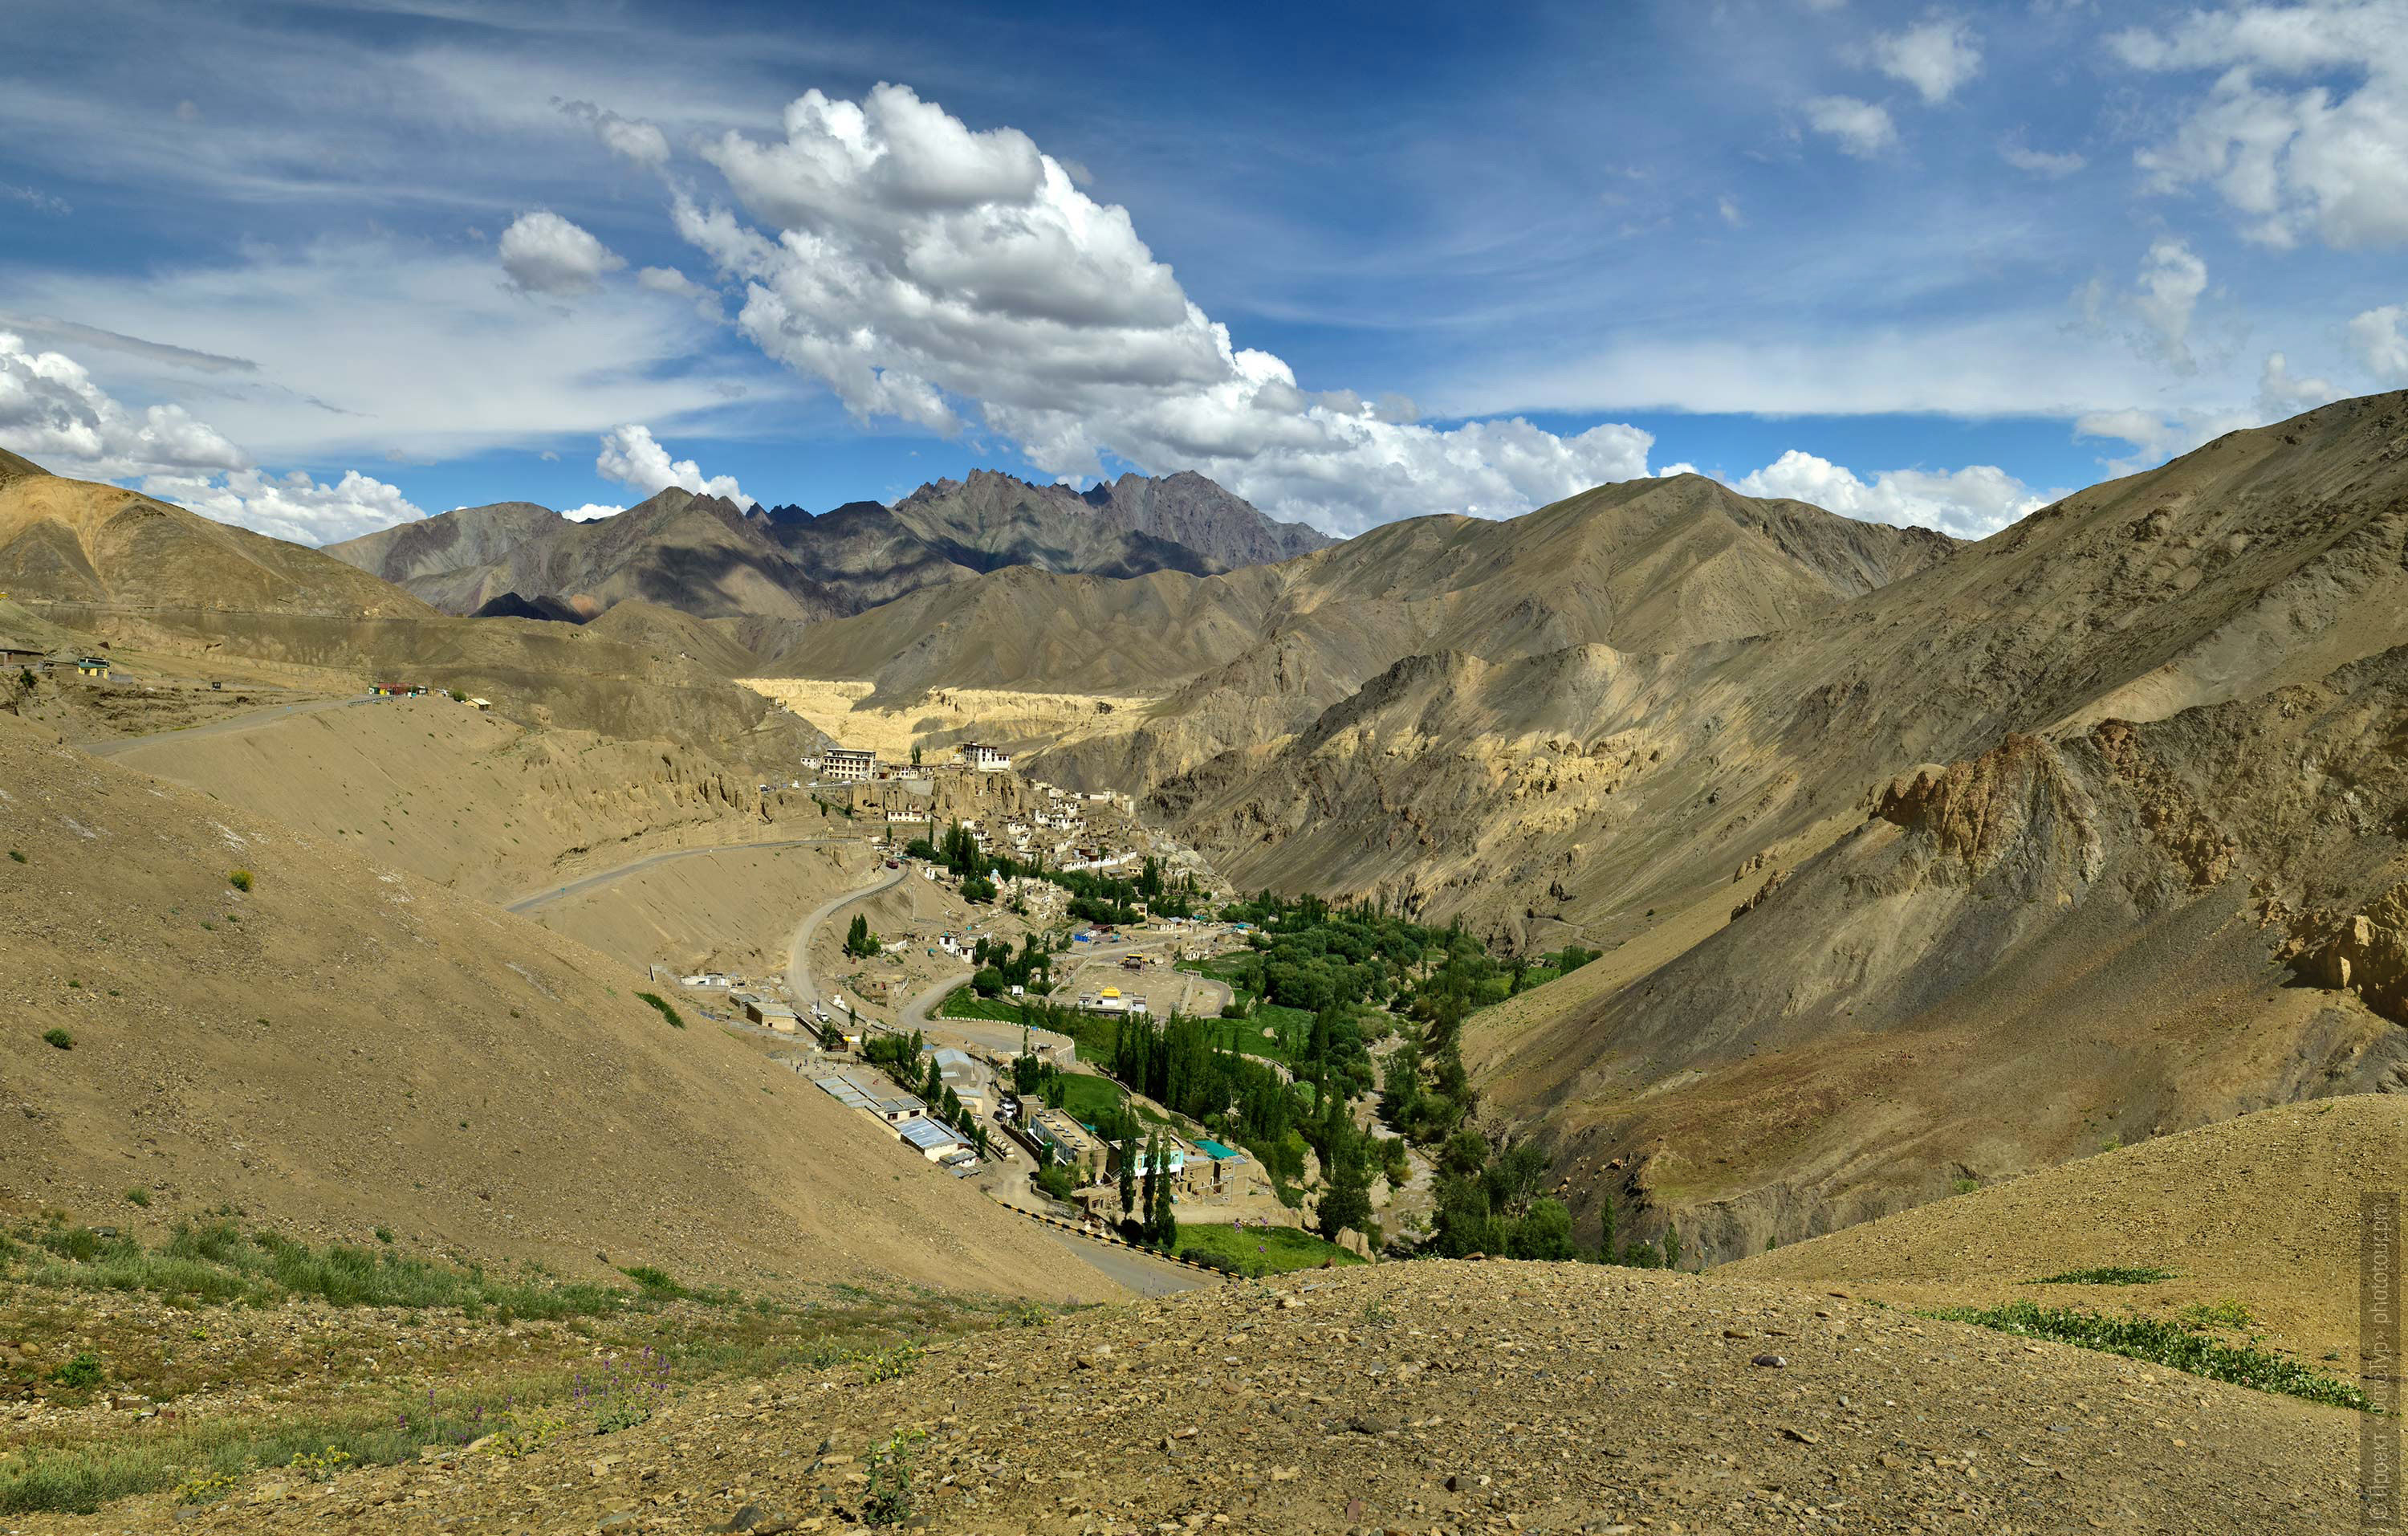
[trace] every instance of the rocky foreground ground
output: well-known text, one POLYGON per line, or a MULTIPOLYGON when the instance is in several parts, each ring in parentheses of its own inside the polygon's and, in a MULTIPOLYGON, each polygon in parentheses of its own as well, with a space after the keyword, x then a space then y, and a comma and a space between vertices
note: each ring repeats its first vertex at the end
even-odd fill
POLYGON ((2358 1416, 2088 1352, 1933 1321, 1840 1295, 1702 1277, 1560 1265, 1423 1263, 1228 1285, 945 1342, 916 1357, 698 1390, 620 1432, 429 1454, 420 1463, 335 1474, 258 1473, 211 1505, 137 1500, 90 1519, 24 1517, 20 1530, 638 1532, 847 1531, 872 1520, 946 1532, 1583 1531, 1631 1536, 1736 1531, 2326 1532, 2356 1528, 2358 1416))

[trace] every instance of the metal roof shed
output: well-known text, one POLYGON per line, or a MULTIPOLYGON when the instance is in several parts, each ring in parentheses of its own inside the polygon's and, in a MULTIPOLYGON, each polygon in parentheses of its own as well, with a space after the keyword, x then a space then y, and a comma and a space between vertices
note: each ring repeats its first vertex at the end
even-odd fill
POLYGON ((937 1121, 923 1118, 904 1122, 899 1128, 900 1139, 931 1160, 938 1160, 955 1148, 966 1145, 958 1135, 937 1121))

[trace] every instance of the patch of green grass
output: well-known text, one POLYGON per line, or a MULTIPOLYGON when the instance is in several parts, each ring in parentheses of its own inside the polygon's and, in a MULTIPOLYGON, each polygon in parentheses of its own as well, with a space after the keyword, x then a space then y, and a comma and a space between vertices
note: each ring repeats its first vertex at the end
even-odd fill
POLYGON ((2153 1267, 2100 1266, 2074 1270, 2026 1282, 2034 1285, 2124 1285, 2155 1284, 2172 1278, 2175 1271, 2153 1267))
POLYGON ((262 1304, 286 1297, 315 1297, 335 1305, 403 1308, 456 1307, 473 1314, 506 1308, 523 1319, 553 1319, 614 1313, 664 1300, 649 1291, 592 1283, 493 1277, 477 1266, 461 1268, 334 1243, 319 1249, 266 1231, 246 1235, 229 1220, 197 1226, 179 1224, 163 1245, 149 1249, 129 1236, 104 1238, 85 1227, 57 1227, 18 1234, 32 1247, 28 1263, 8 1265, 8 1279, 15 1284, 65 1290, 143 1292, 198 1302, 262 1304))
POLYGON ((2015 1336, 2052 1340, 2160 1365, 2212 1379, 2360 1411, 2372 1411, 2372 1404, 2358 1387, 2253 1345, 2229 1345, 2177 1326, 2140 1317, 2113 1318, 2072 1309, 2043 1308, 2027 1299, 1990 1309, 1940 1308, 1924 1315, 1993 1328, 2015 1336))
POLYGON ((253 888, 254 878, 251 872, 243 868, 229 870, 226 877, 231 886, 239 891, 248 892, 253 888))
POLYGON ((682 1029, 687 1026, 676 1008, 660 996, 651 992, 638 992, 636 997, 658 1012, 672 1027, 682 1029))
POLYGON ((1229 1225, 1182 1222, 1178 1234, 1178 1256, 1245 1275, 1260 1275, 1320 1267, 1324 1264, 1353 1265, 1364 1262, 1353 1253, 1300 1229, 1283 1227, 1240 1228, 1229 1225))
POLYGON ((1282 1032, 1292 1028, 1309 1032, 1313 1021, 1313 1014, 1309 1011, 1264 1001, 1255 1004, 1252 1018, 1258 1028, 1267 1027, 1282 1032))
POLYGON ((73 1049, 74 1038, 64 1028, 53 1027, 44 1032, 42 1039, 55 1048, 64 1051, 73 1049))
POLYGON ((198 1421, 187 1428, 155 1429, 142 1436, 24 1445, 0 1457, 0 1513, 12 1514, 43 1512, 92 1514, 112 1500, 175 1487, 187 1488, 199 1502, 223 1498, 253 1469, 294 1469, 313 1477, 337 1467, 391 1464, 417 1459, 423 1444, 457 1446, 491 1430, 513 1411, 509 1397, 496 1393, 486 1399, 460 1396, 430 1405, 424 1398, 272 1424, 247 1417, 198 1421))
POLYGON ((939 1016, 956 1019, 994 1021, 1017 1024, 1022 1020, 1021 1007, 1016 1000, 1004 997, 982 998, 966 983, 946 995, 937 1009, 939 1016))
POLYGON ((621 1266, 620 1272, 636 1282, 646 1295, 666 1299, 682 1298, 691 1293, 664 1270, 651 1265, 621 1266))
POLYGON ((27 856, 20 850, 10 849, 7 855, 13 862, 23 864, 27 862, 27 856))
POLYGON ((124 1197, 128 1202, 141 1208, 148 1208, 151 1201, 150 1192, 147 1187, 136 1186, 126 1190, 124 1197))
POLYGON ((2182 1309, 2176 1318, 2183 1326, 2197 1332, 2216 1328, 2246 1330, 2256 1327, 2257 1320, 2248 1306, 2237 1300, 2224 1299, 2210 1303, 2194 1303, 2182 1309))
POLYGON ((107 1371, 98 1355, 88 1349, 79 1353, 50 1372, 50 1380, 60 1385, 74 1390, 83 1390, 97 1386, 106 1377, 107 1371))
POLYGON ((1126 1098, 1125 1090, 1109 1079, 1083 1073, 1065 1073, 1060 1080, 1063 1090, 1063 1110, 1083 1124, 1094 1124, 1105 1111, 1118 1108, 1126 1098))

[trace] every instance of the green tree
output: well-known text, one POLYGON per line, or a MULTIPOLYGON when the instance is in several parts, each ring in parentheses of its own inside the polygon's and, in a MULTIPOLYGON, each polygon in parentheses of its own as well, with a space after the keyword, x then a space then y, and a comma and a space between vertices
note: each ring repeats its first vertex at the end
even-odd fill
POLYGON ((857 914, 851 920, 843 948, 846 953, 856 957, 867 957, 877 953, 880 947, 877 938, 869 928, 865 915, 857 914))
POLYGON ((1003 973, 993 966, 981 968, 975 972, 970 982, 973 991, 981 998, 992 998, 1000 993, 1005 984, 1003 973))
POLYGON ((911 765, 916 768, 922 765, 922 747, 915 741, 910 748, 910 758, 911 765))
POLYGON ((1570 1212, 1562 1201, 1551 1198, 1535 1200, 1512 1227, 1506 1246, 1509 1256, 1521 1259, 1563 1260, 1574 1256, 1570 1212))
POLYGON ((1141 1200, 1145 1213, 1143 1237, 1146 1242, 1154 1241, 1155 1230, 1155 1216, 1158 1207, 1158 1141, 1147 1142, 1143 1157, 1141 1200))
POLYGON ((1152 1212, 1150 1224, 1154 1242, 1165 1252, 1176 1252, 1178 1225, 1172 1207, 1172 1184, 1168 1168, 1161 1165, 1168 1155, 1168 1147, 1157 1135, 1154 1143, 1154 1159, 1159 1170, 1155 1184, 1155 1203, 1152 1212))
POLYGON ((1489 1158, 1490 1149, 1485 1140, 1476 1131, 1468 1128, 1455 1132, 1440 1152, 1439 1170, 1442 1176, 1455 1179, 1476 1179, 1484 1170, 1489 1158))
POLYGON ((1369 1237, 1371 1229, 1370 1174, 1364 1140, 1346 1126, 1330 1138, 1327 1166, 1328 1179, 1317 1207, 1316 1219, 1321 1235, 1335 1242, 1342 1231, 1354 1230, 1369 1237))
POLYGON ((1473 1254, 1498 1252, 1503 1246, 1492 1216, 1487 1192, 1480 1180, 1452 1177, 1442 1180, 1438 1187, 1429 1249, 1441 1256, 1461 1257, 1473 1254))
POLYGON ((1124 1220, 1129 1219, 1133 1212, 1137 1196, 1135 1150, 1130 1142, 1125 1141, 1122 1144, 1119 1175, 1119 1199, 1124 1220))

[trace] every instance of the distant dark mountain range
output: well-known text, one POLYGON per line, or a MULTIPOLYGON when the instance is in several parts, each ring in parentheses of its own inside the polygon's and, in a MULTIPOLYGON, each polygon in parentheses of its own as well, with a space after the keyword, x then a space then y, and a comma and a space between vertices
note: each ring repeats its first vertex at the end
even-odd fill
POLYGON ((851 614, 923 588, 1014 566, 1060 574, 1125 577, 1168 570, 1201 576, 1295 557, 1331 542, 1304 524, 1277 523, 1203 476, 1184 472, 1156 480, 1130 474, 1083 494, 983 470, 924 486, 893 507, 859 500, 816 515, 792 505, 744 511, 728 502, 671 488, 612 518, 580 524, 533 503, 505 502, 451 511, 328 546, 326 553, 392 581, 449 613, 588 619, 620 602, 637 599, 710 618, 748 617, 810 621, 851 614))

